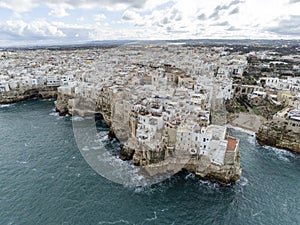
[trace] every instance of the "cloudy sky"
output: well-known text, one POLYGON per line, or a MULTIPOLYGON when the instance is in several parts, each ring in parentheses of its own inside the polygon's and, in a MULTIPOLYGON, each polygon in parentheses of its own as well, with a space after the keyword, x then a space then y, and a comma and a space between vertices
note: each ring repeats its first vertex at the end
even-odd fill
POLYGON ((148 40, 177 39, 226 38, 250 39, 265 38, 300 39, 300 0, 0 0, 0 46, 6 46, 30 44, 65 43, 78 43, 92 40, 139 39, 148 40))

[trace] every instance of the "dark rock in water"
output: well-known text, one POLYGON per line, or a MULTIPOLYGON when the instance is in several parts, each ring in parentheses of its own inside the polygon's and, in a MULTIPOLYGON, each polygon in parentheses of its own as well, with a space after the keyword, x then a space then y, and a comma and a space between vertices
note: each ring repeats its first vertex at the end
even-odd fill
POLYGON ((127 146, 123 146, 123 147, 120 151, 118 155, 119 155, 120 159, 125 160, 132 160, 134 155, 135 151, 134 149, 130 148, 127 146))
POLYGON ((111 128, 108 134, 108 137, 110 141, 116 138, 116 136, 113 130, 111 128))
POLYGON ((57 110, 55 111, 59 113, 59 116, 66 116, 68 114, 68 110, 66 109, 64 110, 60 109, 60 110, 56 108, 55 110, 57 110))

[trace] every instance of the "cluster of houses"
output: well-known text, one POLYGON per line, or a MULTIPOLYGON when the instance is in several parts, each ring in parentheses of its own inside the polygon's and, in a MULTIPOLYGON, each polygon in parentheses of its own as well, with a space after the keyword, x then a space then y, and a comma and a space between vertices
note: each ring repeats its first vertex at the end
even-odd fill
MULTIPOLYGON (((122 127, 119 123, 123 121, 131 121, 124 125, 124 130, 129 123, 130 136, 127 136, 151 150, 164 152, 164 154, 178 154, 183 152, 196 158, 205 157, 212 163, 218 165, 235 164, 238 153, 238 140, 228 136, 225 124, 212 124, 212 111, 227 99, 234 97, 233 75, 242 75, 247 65, 246 56, 238 54, 223 54, 224 48, 201 47, 196 48, 178 45, 156 45, 123 46, 118 48, 105 49, 71 50, 52 51, 48 50, 22 51, 10 53, 0 63, 2 69, 0 73, 0 91, 32 89, 38 86, 58 86, 58 94, 69 98, 68 104, 72 108, 76 108, 76 98, 92 100, 103 114, 111 114, 112 125, 122 127)), ((144 164, 150 163, 149 151, 144 151, 139 163, 144 164)))

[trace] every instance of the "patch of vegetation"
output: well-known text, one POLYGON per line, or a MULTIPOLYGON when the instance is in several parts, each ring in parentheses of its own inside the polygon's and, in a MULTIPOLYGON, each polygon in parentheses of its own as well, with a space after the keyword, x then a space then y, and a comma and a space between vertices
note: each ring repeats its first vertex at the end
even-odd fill
POLYGON ((240 108, 239 108, 241 112, 247 112, 247 110, 245 106, 244 105, 240 105, 240 108))
POLYGON ((253 111, 256 115, 260 115, 260 113, 256 106, 253 106, 252 111, 253 109, 253 111))

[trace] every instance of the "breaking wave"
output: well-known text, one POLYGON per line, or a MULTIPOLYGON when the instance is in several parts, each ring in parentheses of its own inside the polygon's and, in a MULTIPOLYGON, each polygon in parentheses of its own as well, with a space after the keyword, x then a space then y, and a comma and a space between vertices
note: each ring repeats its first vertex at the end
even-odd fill
POLYGON ((290 160, 290 158, 295 158, 299 157, 295 154, 287 150, 281 149, 275 147, 267 146, 262 146, 262 147, 270 152, 275 153, 275 156, 279 159, 283 161, 285 161, 289 162, 290 160))
POLYGON ((16 104, 14 103, 10 104, 0 104, 0 109, 3 108, 7 108, 12 106, 16 104))

